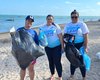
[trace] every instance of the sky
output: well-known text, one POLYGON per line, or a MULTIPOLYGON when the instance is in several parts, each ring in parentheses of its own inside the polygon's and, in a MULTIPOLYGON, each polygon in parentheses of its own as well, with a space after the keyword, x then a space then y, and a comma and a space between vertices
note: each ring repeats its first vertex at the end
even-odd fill
POLYGON ((81 16, 100 16, 100 0, 0 0, 0 14, 2 15, 6 15, 4 14, 9 15, 37 15, 42 16, 40 15, 44 16, 50 14, 57 16, 70 16, 70 13, 75 9, 79 12, 81 16))

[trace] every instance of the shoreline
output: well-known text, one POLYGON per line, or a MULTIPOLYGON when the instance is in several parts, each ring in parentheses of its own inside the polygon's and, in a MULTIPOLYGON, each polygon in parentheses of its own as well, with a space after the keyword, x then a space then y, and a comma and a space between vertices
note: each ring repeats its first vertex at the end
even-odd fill
MULTIPOLYGON (((2 41, 6 39, 9 39, 10 37, 10 32, 3 32, 5 33, 0 33, 0 41, 2 41)), ((99 25, 100 25, 100 21, 89 21, 85 22, 87 25, 89 27, 88 25, 96 25, 94 26, 99 25)), ((59 24, 59 25, 61 28, 62 29, 63 29, 66 23, 61 23, 63 24, 59 24)), ((38 33, 38 28, 40 27, 36 27, 32 29, 36 30, 38 33)))
MULTIPOLYGON (((95 22, 100 24, 100 21, 98 20, 96 21, 87 21, 84 23, 88 24, 92 22, 95 23, 95 22)), ((65 27, 63 26, 67 23, 65 23, 57 24, 61 27, 65 27)), ((7 32, 0 32, 0 34, 4 34, 9 33, 9 31, 7 32)), ((34 29, 38 29, 40 25, 38 26, 32 28, 34 29)))

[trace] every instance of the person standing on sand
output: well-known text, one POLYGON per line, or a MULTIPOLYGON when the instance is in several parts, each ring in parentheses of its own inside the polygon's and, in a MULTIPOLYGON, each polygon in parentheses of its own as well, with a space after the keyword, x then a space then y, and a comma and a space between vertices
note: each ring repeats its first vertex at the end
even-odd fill
POLYGON ((47 22, 47 24, 41 27, 40 26, 40 30, 42 30, 45 34, 47 38, 48 44, 45 48, 46 53, 48 58, 49 64, 49 66, 51 74, 50 80, 54 80, 55 68, 56 68, 59 78, 58 80, 62 80, 62 68, 61 59, 62 51, 64 51, 64 46, 62 32, 60 26, 54 23, 54 17, 52 15, 48 15, 46 18, 47 22))
MULTIPOLYGON (((35 30, 31 29, 32 23, 34 22, 34 18, 32 16, 28 15, 26 18, 25 22, 25 26, 17 29, 18 30, 22 30, 23 29, 30 33, 32 35, 33 39, 37 45, 39 45, 38 38, 37 34, 35 30)), ((34 66, 36 62, 36 60, 33 60, 29 65, 28 67, 30 80, 34 80, 34 73, 35 75, 34 70, 34 66)), ((24 80, 26 72, 26 70, 21 69, 20 74, 20 80, 24 80)))
MULTIPOLYGON (((75 35, 74 46, 78 49, 80 49, 80 47, 84 46, 86 52, 88 52, 87 48, 88 46, 88 35, 89 31, 87 25, 85 23, 81 22, 79 22, 79 14, 75 9, 72 13, 71 11, 71 18, 72 22, 68 23, 64 28, 64 34, 67 34, 65 33, 75 35)), ((71 75, 68 80, 74 80, 74 75, 76 68, 76 67, 71 64, 70 65, 70 69, 71 75)), ((84 64, 82 67, 79 67, 83 78, 83 80, 86 80, 86 68, 84 64)), ((83 57, 82 58, 83 60, 83 57)))

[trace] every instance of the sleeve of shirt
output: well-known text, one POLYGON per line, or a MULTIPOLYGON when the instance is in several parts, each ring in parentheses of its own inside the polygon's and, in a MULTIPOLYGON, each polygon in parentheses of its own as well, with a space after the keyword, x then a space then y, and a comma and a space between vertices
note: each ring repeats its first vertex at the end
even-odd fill
POLYGON ((17 31, 24 29, 24 27, 21 27, 16 30, 17 31))
POLYGON ((57 30, 57 34, 58 34, 62 33, 62 31, 59 25, 57 24, 56 23, 57 30))
POLYGON ((84 23, 82 23, 81 29, 83 34, 89 33, 89 30, 86 24, 84 23))

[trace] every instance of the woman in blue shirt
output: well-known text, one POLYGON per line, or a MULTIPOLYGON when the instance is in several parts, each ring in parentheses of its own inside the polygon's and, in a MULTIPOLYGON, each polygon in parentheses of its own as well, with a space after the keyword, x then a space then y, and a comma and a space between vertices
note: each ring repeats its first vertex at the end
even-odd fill
MULTIPOLYGON (((64 34, 67 34, 65 33, 70 34, 75 36, 74 44, 77 49, 80 49, 80 47, 84 46, 86 53, 88 50, 87 51, 88 43, 88 35, 89 31, 87 25, 83 22, 81 22, 77 19, 79 18, 79 14, 75 9, 71 14, 71 18, 72 22, 68 23, 65 27, 64 30, 64 34)), ((70 67, 71 76, 70 77, 68 80, 73 80, 75 71, 77 67, 76 67, 71 64, 70 67)), ((86 80, 86 69, 85 65, 81 67, 79 67, 82 74, 83 80, 86 80)), ((83 61, 82 58, 81 61, 83 61)))
POLYGON ((46 36, 47 38, 48 44, 45 48, 46 53, 48 58, 50 71, 51 72, 51 76, 50 80, 54 80, 55 68, 56 68, 59 78, 59 80, 62 80, 62 71, 61 56, 61 51, 65 50, 64 49, 64 46, 62 36, 62 32, 59 26, 60 25, 55 24, 53 20, 54 20, 54 17, 52 15, 48 15, 46 18, 47 22, 48 23, 43 26, 39 28, 41 29, 39 30, 42 30, 46 36))
MULTIPOLYGON (((18 30, 24 29, 25 30, 31 34, 36 44, 39 45, 38 38, 37 34, 35 30, 31 29, 32 23, 34 22, 34 18, 33 17, 29 15, 28 17, 27 15, 25 22, 25 26, 17 29, 18 30)), ((36 62, 37 61, 33 60, 28 67, 30 80, 34 80, 34 65, 36 62)), ((26 72, 26 70, 21 69, 20 74, 20 80, 24 80, 26 72)))

